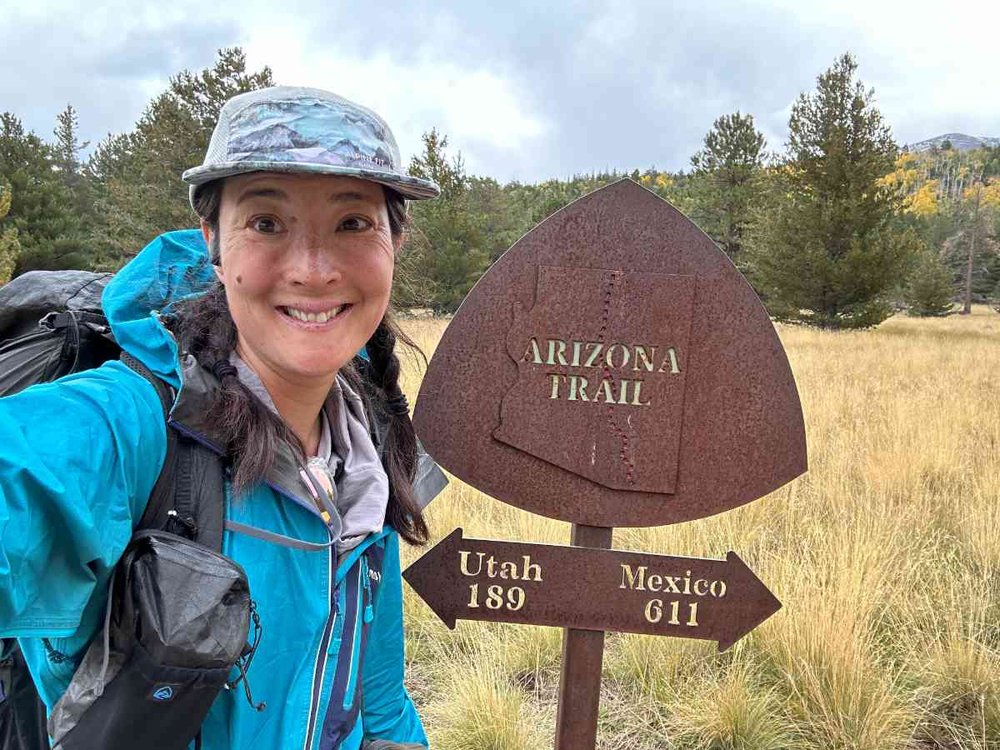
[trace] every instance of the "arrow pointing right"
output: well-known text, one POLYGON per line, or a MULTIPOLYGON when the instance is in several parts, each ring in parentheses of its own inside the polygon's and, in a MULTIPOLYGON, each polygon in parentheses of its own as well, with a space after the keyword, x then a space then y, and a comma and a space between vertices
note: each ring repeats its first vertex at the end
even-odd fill
POLYGON ((733 551, 723 560, 676 557, 610 550, 464 538, 459 527, 411 566, 402 575, 448 627, 454 628, 457 619, 534 624, 591 630, 628 632, 714 640, 723 651, 777 611, 782 605, 733 551))

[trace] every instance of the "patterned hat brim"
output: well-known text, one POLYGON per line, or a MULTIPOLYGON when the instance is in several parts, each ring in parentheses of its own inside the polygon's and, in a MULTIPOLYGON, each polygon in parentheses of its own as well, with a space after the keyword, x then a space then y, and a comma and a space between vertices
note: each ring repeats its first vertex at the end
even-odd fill
POLYGON ((384 170, 323 164, 268 161, 232 161, 199 166, 185 171, 182 175, 182 180, 190 185, 189 196, 193 208, 199 187, 209 182, 224 178, 254 172, 273 172, 299 174, 319 174, 351 177, 370 181, 390 187, 408 199, 415 200, 433 199, 439 196, 441 190, 433 181, 384 170))

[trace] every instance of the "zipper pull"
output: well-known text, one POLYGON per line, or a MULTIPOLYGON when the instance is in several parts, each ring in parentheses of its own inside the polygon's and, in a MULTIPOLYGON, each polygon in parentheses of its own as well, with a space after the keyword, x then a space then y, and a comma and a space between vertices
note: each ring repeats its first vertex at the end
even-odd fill
POLYGON ((332 519, 331 515, 327 510, 321 499, 318 491, 314 483, 319 481, 307 470, 309 469, 304 467, 299 470, 300 477, 307 488, 314 502, 317 512, 328 527, 331 526, 332 519))
POLYGON ((373 611, 373 597, 371 589, 369 568, 366 555, 362 555, 362 573, 364 578, 363 582, 367 601, 364 611, 364 623, 368 624, 372 622, 374 616, 373 611))

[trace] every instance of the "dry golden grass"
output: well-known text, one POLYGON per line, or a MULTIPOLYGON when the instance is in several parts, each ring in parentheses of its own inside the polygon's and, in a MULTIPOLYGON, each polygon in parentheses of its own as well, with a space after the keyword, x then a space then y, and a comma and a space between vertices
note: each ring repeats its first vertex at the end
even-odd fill
MULTIPOLYGON (((834 333, 784 326, 779 331, 796 376, 807 424, 810 473, 756 503, 712 518, 668 527, 616 530, 614 546, 672 554, 723 557, 730 548, 738 552, 785 604, 783 610, 724 655, 708 643, 612 633, 607 639, 599 744, 602 749, 801 750, 997 750, 1000 746, 1000 316, 983 307, 972 316, 925 320, 896 317, 870 332, 834 333)), ((560 630, 463 622, 449 632, 408 588, 406 598, 407 646, 413 690, 433 745, 450 750, 534 750, 552 746, 561 645, 560 630)), ((513 509, 455 480, 427 513, 436 541, 460 524, 470 536, 568 543, 569 525, 513 509)), ((430 356, 444 328, 444 321, 405 321, 404 326, 430 356)), ((415 361, 407 364, 407 391, 415 398, 421 372, 415 361)), ((407 550, 404 564, 420 552, 407 550)))

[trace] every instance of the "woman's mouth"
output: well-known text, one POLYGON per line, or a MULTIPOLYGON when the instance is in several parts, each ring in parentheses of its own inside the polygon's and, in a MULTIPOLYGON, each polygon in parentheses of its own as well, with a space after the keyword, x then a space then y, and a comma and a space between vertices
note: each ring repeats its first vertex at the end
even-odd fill
POLYGON ((324 324, 330 320, 343 315, 352 306, 348 303, 344 303, 328 310, 316 312, 307 311, 292 307, 286 306, 282 306, 278 308, 280 312, 286 316, 303 323, 324 324))

